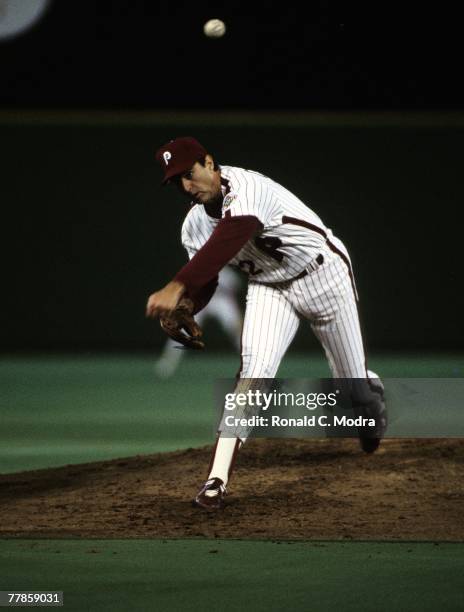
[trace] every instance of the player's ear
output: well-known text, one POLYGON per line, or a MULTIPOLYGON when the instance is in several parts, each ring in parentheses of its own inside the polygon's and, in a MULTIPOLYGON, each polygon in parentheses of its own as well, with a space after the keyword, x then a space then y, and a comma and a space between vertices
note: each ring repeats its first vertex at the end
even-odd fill
POLYGON ((214 170, 214 160, 210 154, 207 154, 205 158, 205 167, 209 170, 214 170))

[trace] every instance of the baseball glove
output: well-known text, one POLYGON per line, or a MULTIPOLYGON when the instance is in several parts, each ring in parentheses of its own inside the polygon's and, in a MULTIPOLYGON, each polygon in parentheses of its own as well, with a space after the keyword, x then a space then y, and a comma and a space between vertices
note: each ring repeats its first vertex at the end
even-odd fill
POLYGON ((182 298, 175 310, 168 315, 160 316, 160 324, 163 331, 175 341, 180 343, 187 348, 198 350, 204 349, 205 345, 201 338, 203 333, 201 328, 195 321, 193 315, 194 303, 188 298, 182 298))

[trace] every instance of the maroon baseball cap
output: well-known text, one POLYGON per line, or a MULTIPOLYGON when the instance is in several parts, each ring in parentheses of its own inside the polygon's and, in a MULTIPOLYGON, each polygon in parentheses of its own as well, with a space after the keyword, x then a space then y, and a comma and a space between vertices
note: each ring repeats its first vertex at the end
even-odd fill
POLYGON ((194 137, 179 137, 160 147, 156 153, 156 158, 164 173, 162 184, 166 184, 171 178, 189 171, 194 164, 208 154, 206 150, 194 137))

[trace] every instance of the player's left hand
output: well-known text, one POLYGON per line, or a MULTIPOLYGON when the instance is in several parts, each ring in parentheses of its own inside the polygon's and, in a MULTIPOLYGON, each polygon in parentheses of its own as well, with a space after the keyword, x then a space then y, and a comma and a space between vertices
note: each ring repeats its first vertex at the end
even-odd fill
POLYGON ((205 347, 204 343, 201 339, 202 335, 202 330, 193 318, 194 303, 190 299, 183 297, 176 308, 170 315, 160 315, 160 323, 162 330, 175 341, 187 348, 200 350, 205 347))
POLYGON ((162 315, 168 315, 175 310, 185 290, 185 286, 181 283, 176 281, 171 281, 161 290, 150 295, 146 307, 146 316, 152 318, 156 318, 162 315))

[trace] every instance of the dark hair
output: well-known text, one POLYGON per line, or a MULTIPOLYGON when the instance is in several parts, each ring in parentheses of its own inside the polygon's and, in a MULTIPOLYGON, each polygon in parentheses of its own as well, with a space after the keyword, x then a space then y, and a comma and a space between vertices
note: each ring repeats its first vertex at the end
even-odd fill
MULTIPOLYGON (((205 167, 206 161, 206 156, 203 158, 198 160, 198 164, 199 163, 204 167, 205 167)), ((214 164, 214 168, 213 168, 215 171, 219 170, 219 165, 213 158, 214 164)))

